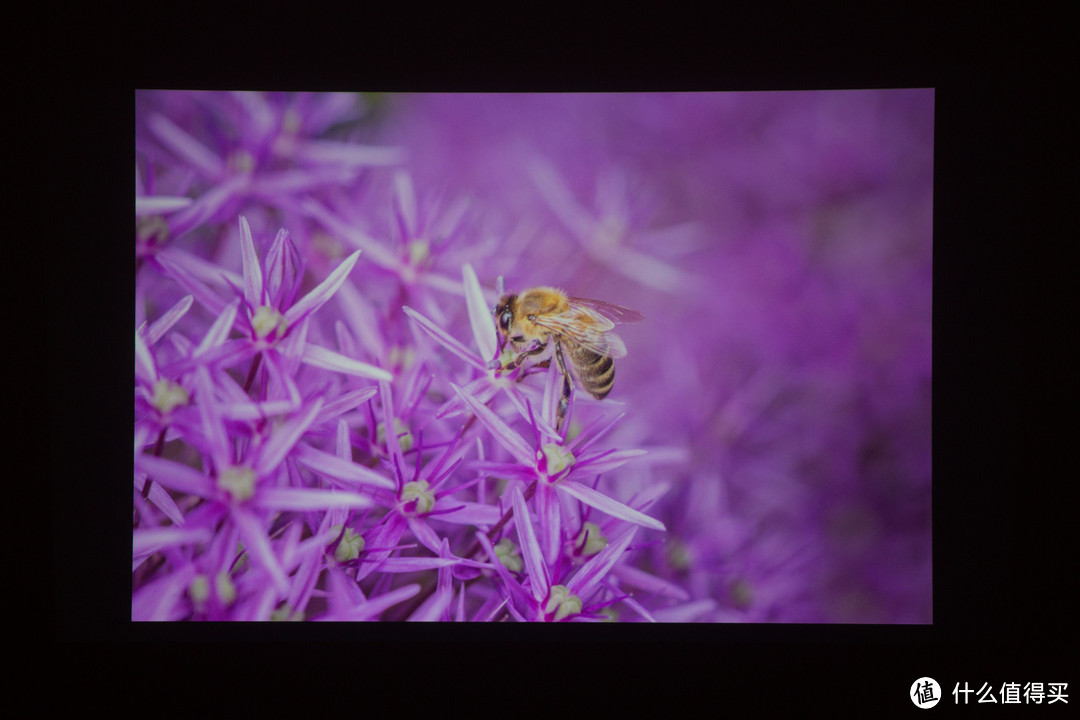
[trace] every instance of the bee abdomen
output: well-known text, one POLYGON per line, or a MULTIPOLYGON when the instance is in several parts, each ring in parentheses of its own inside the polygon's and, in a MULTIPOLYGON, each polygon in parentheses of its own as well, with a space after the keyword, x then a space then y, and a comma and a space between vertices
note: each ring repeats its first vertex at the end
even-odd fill
POLYGON ((614 380, 614 363, 611 357, 601 355, 590 350, 576 348, 572 354, 574 366, 577 371, 579 381, 583 388, 597 399, 602 399, 610 393, 614 380))

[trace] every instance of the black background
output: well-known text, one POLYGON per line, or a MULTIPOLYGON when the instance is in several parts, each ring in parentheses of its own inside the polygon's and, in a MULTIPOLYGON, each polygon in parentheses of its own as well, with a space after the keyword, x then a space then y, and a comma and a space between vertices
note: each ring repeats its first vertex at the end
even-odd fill
POLYGON ((1064 20, 992 7, 973 14, 881 9, 744 14, 729 7, 698 17, 610 9, 587 15, 523 10, 402 8, 401 17, 359 4, 308 8, 292 16, 260 6, 228 13, 175 5, 120 15, 97 9, 45 18, 16 43, 5 115, 27 126, 6 136, 16 156, 11 178, 6 268, 14 295, 8 356, 27 367, 9 371, 9 413, 17 429, 9 467, 9 566, 4 589, 20 608, 7 617, 27 643, 12 646, 58 695, 83 698, 89 705, 157 712, 244 708, 293 691, 317 714, 342 701, 357 714, 383 699, 420 714, 455 709, 488 716, 527 712, 550 703, 566 712, 591 712, 571 699, 581 695, 605 708, 627 703, 640 712, 646 699, 680 715, 698 706, 718 716, 744 704, 757 712, 823 710, 843 716, 918 712, 906 697, 915 678, 933 676, 946 696, 932 712, 956 712, 951 693, 954 683, 1065 682, 1076 691, 1074 485, 1076 481, 1076 268, 1075 78, 1064 20), (933 625, 441 627, 405 625, 152 625, 130 623, 130 480, 133 260, 130 242, 135 88, 426 91, 597 91, 829 89, 933 86, 935 102, 933 494, 934 616, 933 625), (228 694, 241 705, 210 702, 228 694))

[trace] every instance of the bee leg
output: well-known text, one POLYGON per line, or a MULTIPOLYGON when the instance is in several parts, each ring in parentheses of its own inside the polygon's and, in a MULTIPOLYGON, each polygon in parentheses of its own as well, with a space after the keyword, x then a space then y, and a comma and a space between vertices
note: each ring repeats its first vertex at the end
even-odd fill
POLYGON ((572 391, 572 383, 563 357, 561 344, 556 340, 555 349, 555 355, 559 368, 563 375, 563 383, 562 394, 559 400, 557 410, 556 433, 560 432, 564 420, 569 409, 569 403, 572 391))
POLYGON ((550 367, 550 360, 546 360, 534 364, 521 373, 519 377, 519 381, 526 377, 537 373, 541 373, 546 369, 550 367))
POLYGON ((521 366, 524 361, 527 357, 541 353, 546 347, 546 342, 524 351, 520 353, 507 365, 507 369, 515 369, 521 366))

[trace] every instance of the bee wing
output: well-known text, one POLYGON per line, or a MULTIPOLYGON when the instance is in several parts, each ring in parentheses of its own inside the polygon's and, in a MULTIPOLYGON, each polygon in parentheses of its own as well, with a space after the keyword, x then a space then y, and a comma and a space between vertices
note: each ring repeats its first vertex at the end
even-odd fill
POLYGON ((645 319, 641 313, 625 307, 593 299, 571 297, 567 300, 574 306, 586 309, 617 324, 640 322, 645 319))
POLYGON ((616 335, 609 332, 597 334, 590 334, 586 337, 579 338, 575 338, 575 342, 580 346, 602 355, 615 359, 623 357, 627 354, 627 350, 622 340, 616 335))
POLYGON ((627 354, 625 345, 619 337, 609 332, 613 325, 612 321, 587 308, 581 307, 573 307, 566 313, 536 316, 533 320, 535 324, 567 338, 579 346, 604 356, 619 358, 627 354))

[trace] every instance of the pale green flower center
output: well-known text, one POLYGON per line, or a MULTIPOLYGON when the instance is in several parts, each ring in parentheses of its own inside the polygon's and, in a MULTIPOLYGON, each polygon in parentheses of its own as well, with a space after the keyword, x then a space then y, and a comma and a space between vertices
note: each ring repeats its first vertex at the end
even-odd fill
POLYGON ((576 539, 575 546, 580 548, 580 554, 586 557, 594 555, 598 553, 608 545, 608 541, 597 525, 591 522, 585 522, 576 539))
MULTIPOLYGON (((357 558, 365 546, 365 541, 363 537, 350 528, 345 528, 344 533, 335 551, 334 556, 337 561, 343 563, 357 558)), ((342 526, 338 525, 331 528, 340 532, 342 526)))
POLYGON ((283 113, 282 124, 282 132, 289 134, 295 134, 300 130, 301 124, 301 118, 298 112, 290 108, 283 113))
MULTIPOLYGON (((407 452, 413 447, 414 439, 408 428, 400 418, 395 417, 393 421, 395 433, 399 440, 399 444, 402 452, 407 452)), ((377 426, 376 432, 377 436, 377 443, 381 445, 386 443, 385 422, 380 422, 377 426)))
POLYGON ((189 585, 188 591, 191 598, 195 603, 199 604, 203 603, 208 599, 210 591, 209 578, 203 574, 199 574, 194 577, 189 585))
POLYGON ((245 551, 244 545, 242 541, 238 541, 236 550, 237 558, 234 562, 233 569, 234 572, 239 573, 245 569, 248 563, 248 557, 245 551))
POLYGON ((495 552, 497 557, 506 568, 513 572, 521 572, 523 565, 522 559, 518 549, 514 542, 508 538, 503 538, 494 547, 495 552))
POLYGON ((627 231, 627 224, 622 218, 615 216, 605 216, 597 225, 594 237, 594 248, 606 257, 615 253, 627 231))
POLYGON ((166 379, 161 379, 156 382, 153 389, 153 405, 163 415, 170 413, 175 407, 186 405, 190 398, 188 391, 183 386, 166 379))
POLYGON ((568 426, 565 441, 569 442, 575 439, 581 433, 583 426, 575 420, 571 420, 568 426))
POLYGON ((570 593, 570 591, 563 585, 552 585, 549 595, 549 598, 544 608, 545 614, 549 615, 554 613, 554 621, 559 621, 571 615, 580 613, 582 607, 582 603, 579 597, 570 593))
POLYGON ((393 367, 399 367, 402 369, 407 369, 411 367, 413 363, 415 353, 411 347, 405 347, 393 346, 389 352, 389 364, 393 367))
POLYGON ((228 166, 234 174, 244 174, 251 173, 255 167, 255 159, 253 155, 246 150, 237 150, 228 157, 228 166))
POLYGON ((729 592, 732 601, 735 606, 740 609, 746 609, 752 604, 753 596, 753 590, 749 582, 742 578, 737 578, 730 583, 729 592))
POLYGON ((286 602, 271 612, 270 620, 279 622, 284 621, 302 621, 304 618, 304 613, 298 610, 294 612, 292 606, 286 602))
POLYGON ((510 343, 507 343, 503 348, 498 359, 502 369, 507 369, 515 359, 518 354, 510 343))
POLYGON ((542 447, 542 451, 546 461, 546 471, 548 476, 553 476, 558 474, 575 462, 575 458, 571 451, 561 445, 554 443, 550 443, 542 447))
POLYGON ((428 483, 422 480, 406 483, 402 490, 401 497, 402 503, 406 504, 416 501, 415 512, 421 515, 430 512, 434 506, 435 502, 435 498, 428 488, 428 483))
POLYGON ((253 329, 257 338, 263 338, 276 329, 279 335, 285 331, 287 325, 283 315, 273 308, 266 306, 260 306, 253 316, 251 321, 253 329))
POLYGON ((687 548, 682 542, 674 538, 670 538, 667 543, 667 558, 672 567, 678 570, 685 570, 689 568, 690 564, 690 554, 687 548))
POLYGON ((222 571, 217 574, 215 580, 215 588, 217 596, 222 603, 226 606, 232 604, 236 597, 236 590, 235 586, 227 572, 222 571))
POLYGON ((340 241, 325 233, 321 232, 313 233, 311 240, 312 247, 331 261, 339 259, 343 256, 343 247, 340 241))
POLYGON ((255 485, 255 475, 252 469, 242 466, 226 468, 218 476, 218 486, 225 490, 237 501, 247 500, 254 495, 255 485))
POLYGON ((414 240, 408 244, 408 257, 410 265, 417 266, 430 257, 430 243, 423 238, 414 240))
POLYGON ((136 224, 136 229, 137 239, 141 242, 147 244, 160 244, 168 239, 169 229, 167 222, 159 215, 152 215, 137 219, 136 224))

